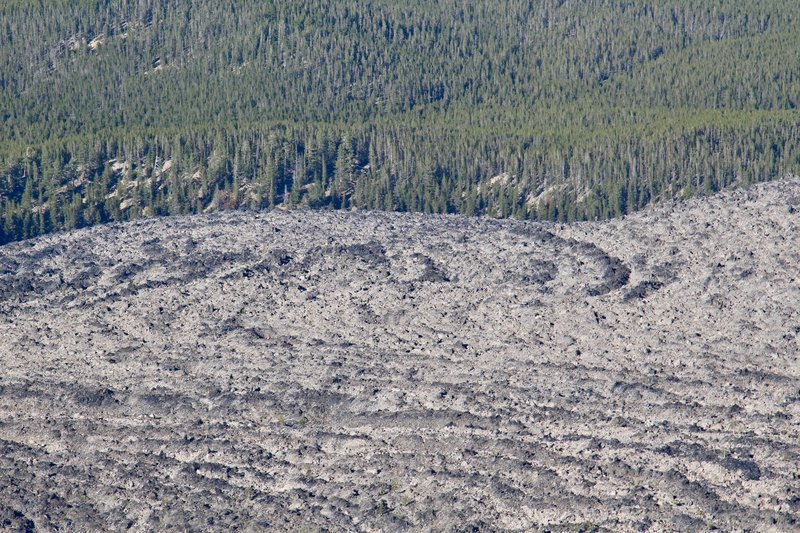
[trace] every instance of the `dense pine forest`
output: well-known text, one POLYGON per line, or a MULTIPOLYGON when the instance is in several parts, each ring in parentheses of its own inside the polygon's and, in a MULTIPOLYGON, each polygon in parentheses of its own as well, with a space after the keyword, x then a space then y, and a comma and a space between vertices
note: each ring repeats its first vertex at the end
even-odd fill
POLYGON ((0 10, 0 243, 47 232, 145 216, 206 212, 219 209, 318 208, 365 208, 560 220, 594 219, 620 215, 659 200, 686 197, 773 178, 800 169, 800 12, 796 0, 391 0, 225 0, 4 0, 0 10))

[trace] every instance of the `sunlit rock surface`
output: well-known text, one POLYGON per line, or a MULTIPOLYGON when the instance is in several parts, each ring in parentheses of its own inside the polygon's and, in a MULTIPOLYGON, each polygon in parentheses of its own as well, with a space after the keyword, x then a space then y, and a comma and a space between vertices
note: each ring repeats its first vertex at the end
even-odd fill
POLYGON ((360 531, 423 530, 794 530, 800 527, 800 315, 800 180, 786 180, 679 205, 669 205, 610 222, 562 225, 381 213, 308 212, 238 213, 147 220, 49 236, 0 248, 0 529, 87 530, 243 529, 360 531))

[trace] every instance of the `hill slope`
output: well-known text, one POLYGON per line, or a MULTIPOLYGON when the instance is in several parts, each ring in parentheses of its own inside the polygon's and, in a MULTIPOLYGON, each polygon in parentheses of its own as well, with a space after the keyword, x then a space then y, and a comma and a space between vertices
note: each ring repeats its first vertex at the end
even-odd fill
POLYGON ((5 1, 0 9, 0 243, 58 230, 154 215, 198 213, 209 210, 305 205, 565 220, 605 218, 627 213, 656 201, 773 179, 799 169, 800 13, 794 0, 676 1, 451 0, 390 2, 237 0, 231 2, 152 0, 56 0, 47 2, 5 1))
POLYGON ((227 529, 232 525, 343 530, 403 529, 616 530, 787 529, 797 528, 800 394, 799 179, 795 178, 607 222, 560 225, 434 216, 347 212, 230 213, 138 221, 49 236, 0 248, 0 487, 0 516, 6 524, 44 528, 227 529))

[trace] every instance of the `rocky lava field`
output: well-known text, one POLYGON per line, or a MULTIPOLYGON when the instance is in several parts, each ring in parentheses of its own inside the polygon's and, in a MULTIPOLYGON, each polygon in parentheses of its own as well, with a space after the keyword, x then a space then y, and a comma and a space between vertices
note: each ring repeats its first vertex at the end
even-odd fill
POLYGON ((133 531, 195 530, 416 531, 792 531, 800 528, 800 179, 789 179, 686 203, 662 206, 615 221, 566 225, 401 214, 341 212, 226 213, 184 218, 151 219, 53 235, 0 248, 0 530, 133 531))

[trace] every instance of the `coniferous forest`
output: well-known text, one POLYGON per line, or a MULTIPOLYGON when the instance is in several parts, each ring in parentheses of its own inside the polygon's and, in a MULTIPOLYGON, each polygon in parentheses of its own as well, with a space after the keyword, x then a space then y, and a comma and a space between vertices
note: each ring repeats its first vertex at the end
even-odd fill
POLYGON ((568 221, 613 217, 664 199, 687 197, 774 178, 800 170, 800 10, 795 0, 436 0, 327 0, 195 0, 4 0, 0 12, 0 243, 48 232, 146 216, 208 212, 221 209, 356 208, 468 214, 568 221))

